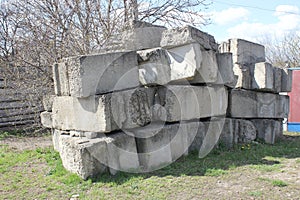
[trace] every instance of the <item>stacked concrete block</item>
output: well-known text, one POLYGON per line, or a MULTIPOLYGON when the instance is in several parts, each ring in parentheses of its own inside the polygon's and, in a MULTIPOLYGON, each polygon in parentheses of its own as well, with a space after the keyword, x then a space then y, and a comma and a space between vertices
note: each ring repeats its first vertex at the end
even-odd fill
POLYGON ((244 40, 231 40, 223 45, 219 51, 213 36, 189 26, 171 29, 144 24, 135 32, 127 33, 127 39, 119 43, 119 51, 83 56, 78 56, 64 59, 53 67, 55 87, 55 95, 44 98, 45 110, 41 115, 43 126, 53 129, 53 141, 55 149, 60 152, 65 168, 79 175, 85 179, 106 172, 114 174, 119 171, 134 172, 149 172, 165 166, 192 151, 198 151, 200 159, 205 157, 212 149, 221 144, 230 148, 239 143, 247 143, 259 139, 272 144, 282 131, 280 121, 288 114, 288 98, 277 93, 290 89, 290 74, 265 62, 264 47, 244 40), (147 36, 148 30, 150 30, 153 43, 141 39, 147 36), (237 71, 241 66, 248 70, 247 73, 237 71))

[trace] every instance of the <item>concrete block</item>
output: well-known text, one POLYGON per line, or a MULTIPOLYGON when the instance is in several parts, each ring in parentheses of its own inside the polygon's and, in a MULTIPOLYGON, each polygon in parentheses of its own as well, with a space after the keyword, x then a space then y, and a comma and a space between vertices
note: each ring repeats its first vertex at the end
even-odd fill
POLYGON ((255 89, 262 91, 275 91, 275 85, 274 83, 279 80, 277 79, 278 73, 275 72, 275 70, 271 64, 265 62, 255 63, 253 78, 252 81, 252 88, 255 89))
POLYGON ((192 43, 198 43, 206 50, 215 50, 215 52, 218 48, 218 46, 215 41, 214 37, 191 26, 185 26, 183 27, 175 28, 166 30, 163 32, 161 41, 160 46, 167 49, 192 43))
POLYGON ((232 148, 235 144, 242 143, 249 143, 255 140, 257 133, 257 129, 255 125, 249 120, 240 119, 226 118, 225 121, 224 125, 220 138, 219 142, 227 148, 232 148))
MULTIPOLYGON (((166 115, 166 121, 171 122, 185 120, 189 120, 215 116, 225 115, 227 107, 227 90, 223 87, 193 86, 179 86, 172 85, 160 88, 158 91, 159 97, 159 104, 164 106, 161 108, 165 111, 166 115)), ((160 119, 160 116, 156 117, 160 119)))
POLYGON ((287 96, 269 93, 256 92, 252 91, 240 90, 231 90, 229 97, 229 106, 228 110, 229 112, 229 116, 236 118, 278 118, 280 119, 287 118, 289 111, 289 97, 287 96))
POLYGON ((228 53, 228 52, 232 53, 233 62, 234 66, 233 70, 235 75, 238 77, 235 88, 239 88, 252 89, 251 80, 251 75, 252 77, 251 71, 253 67, 254 64, 260 62, 265 62, 265 50, 264 46, 255 43, 240 39, 231 39, 227 41, 229 42, 224 42, 220 44, 219 48, 219 52, 222 53, 228 53))
POLYGON ((273 77, 274 81, 273 83, 274 87, 274 92, 278 93, 282 92, 281 91, 282 85, 281 87, 282 80, 281 82, 282 78, 282 74, 283 70, 279 68, 275 67, 273 67, 273 75, 274 79, 273 77))
POLYGON ((236 84, 237 80, 237 78, 234 74, 233 70, 233 66, 232 53, 218 53, 217 52, 216 57, 218 68, 217 81, 214 83, 218 84, 222 84, 227 86, 231 88, 234 88, 236 84))
POLYGON ((217 73, 218 69, 216 60, 216 56, 215 52, 211 50, 209 51, 201 50, 201 46, 197 43, 193 43, 181 46, 168 49, 169 50, 159 49, 148 50, 137 52, 140 56, 139 69, 139 75, 141 84, 145 85, 150 84, 158 84, 163 85, 173 81, 184 80, 191 80, 192 83, 200 83, 215 82, 217 78, 217 73))
POLYGON ((56 97, 53 104, 53 127, 62 130, 73 130, 91 132, 110 132, 115 130, 133 128, 143 126, 151 122, 151 115, 150 108, 153 102, 154 94, 155 90, 151 88, 139 88, 139 89, 117 92, 110 94, 95 96, 91 96, 87 98, 77 98, 68 96, 56 97))
POLYGON ((200 67, 198 67, 194 77, 193 78, 190 82, 193 83, 213 83, 217 81, 218 71, 218 67, 216 55, 215 51, 211 50, 206 50, 208 51, 203 50, 201 51, 202 57, 202 61, 200 67))
POLYGON ((185 123, 179 123, 167 125, 162 123, 163 124, 152 124, 143 128, 131 130, 137 141, 137 146, 139 154, 139 158, 143 172, 147 172, 159 169, 168 165, 182 156, 187 154, 189 146, 193 141, 199 130, 201 126, 201 122, 187 122, 185 123))
POLYGON ((41 120, 42 125, 47 128, 52 128, 53 126, 52 113, 47 111, 45 111, 40 114, 41 120))
POLYGON ((55 97, 55 95, 47 95, 43 96, 43 97, 42 101, 44 109, 44 110, 50 112, 52 111, 53 101, 55 97))
POLYGON ((276 139, 282 137, 283 133, 282 120, 264 119, 252 119, 251 122, 253 123, 257 130, 257 138, 262 140, 266 143, 270 144, 274 144, 276 139))
POLYGON ((233 57, 233 63, 236 64, 246 65, 249 64, 254 64, 260 62, 265 62, 265 49, 263 45, 240 39, 229 39, 228 42, 223 42, 219 47, 220 54, 221 53, 231 52, 233 57))
POLYGON ((61 96, 66 96, 70 95, 78 98, 86 97, 97 94, 101 94, 121 90, 132 88, 139 86, 137 63, 137 56, 135 52, 121 52, 117 53, 112 53, 93 55, 72 57, 64 59, 61 63, 54 65, 54 74, 56 95, 61 96))
POLYGON ((292 70, 286 69, 282 69, 281 78, 281 92, 291 92, 292 86, 292 70))
POLYGON ((105 163, 107 158, 106 157, 106 143, 104 139, 100 139, 88 140, 83 138, 73 137, 66 135, 60 135, 60 145, 59 151, 62 161, 64 167, 69 171, 78 174, 81 178, 86 179, 90 177, 93 177, 105 172, 108 168, 102 163, 105 163))
POLYGON ((113 175, 117 173, 117 171, 133 172, 137 172, 138 171, 140 166, 135 139, 135 138, 128 135, 124 133, 120 132, 120 133, 107 134, 106 143, 107 141, 107 148, 108 164, 110 172, 113 175))

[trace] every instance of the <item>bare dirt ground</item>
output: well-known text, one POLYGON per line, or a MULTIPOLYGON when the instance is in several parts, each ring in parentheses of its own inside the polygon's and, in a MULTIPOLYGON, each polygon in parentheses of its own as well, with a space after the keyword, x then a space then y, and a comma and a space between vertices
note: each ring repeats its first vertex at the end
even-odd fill
POLYGON ((10 136, 1 140, 0 141, 0 145, 7 145, 12 148, 19 151, 28 150, 33 150, 37 148, 40 148, 49 147, 53 145, 52 142, 52 138, 51 136, 47 136, 27 137, 22 137, 10 136))

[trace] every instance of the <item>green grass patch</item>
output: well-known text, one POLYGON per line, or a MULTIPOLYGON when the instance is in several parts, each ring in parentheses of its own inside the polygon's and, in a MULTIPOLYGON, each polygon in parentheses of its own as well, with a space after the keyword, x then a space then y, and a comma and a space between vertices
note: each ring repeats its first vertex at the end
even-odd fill
POLYGON ((250 196, 257 197, 261 197, 263 193, 260 191, 252 191, 248 193, 250 196))
POLYGON ((273 186, 282 187, 288 186, 289 185, 285 182, 281 180, 272 180, 272 182, 271 182, 273 186))

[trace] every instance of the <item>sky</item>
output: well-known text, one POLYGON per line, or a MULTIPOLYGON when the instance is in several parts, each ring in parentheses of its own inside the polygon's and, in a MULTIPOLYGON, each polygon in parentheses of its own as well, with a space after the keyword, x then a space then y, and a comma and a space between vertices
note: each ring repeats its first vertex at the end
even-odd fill
POLYGON ((212 4, 205 11, 205 15, 211 17, 211 24, 203 27, 200 29, 214 36, 217 42, 224 41, 231 38, 237 38, 246 39, 252 41, 261 41, 266 38, 275 38, 279 40, 286 34, 293 32, 300 33, 300 0, 212 0, 212 4))

